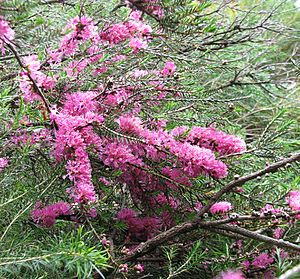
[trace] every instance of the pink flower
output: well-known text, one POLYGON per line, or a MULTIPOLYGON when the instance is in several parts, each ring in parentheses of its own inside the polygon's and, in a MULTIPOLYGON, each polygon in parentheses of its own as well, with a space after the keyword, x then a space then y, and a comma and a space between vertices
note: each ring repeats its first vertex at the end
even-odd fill
POLYGON ((119 267, 119 272, 124 273, 128 273, 128 265, 126 264, 121 264, 119 267))
POLYGON ((140 264, 136 264, 134 267, 134 268, 138 274, 144 272, 144 266, 140 264))
POLYGON ((210 209, 210 211, 212 214, 223 213, 230 211, 232 208, 232 207, 231 203, 227 202, 222 201, 224 202, 219 202, 214 204, 210 209))
POLYGON ((37 55, 32 55, 23 57, 23 61, 26 67, 27 71, 20 72, 20 80, 19 85, 24 97, 25 102, 32 102, 36 100, 41 100, 41 96, 37 93, 31 80, 30 77, 36 82, 37 87, 47 90, 53 89, 56 83, 56 78, 48 76, 41 72, 40 68, 41 66, 40 62, 38 59, 37 55))
POLYGON ((274 213, 280 213, 283 211, 280 209, 275 209, 272 205, 268 204, 266 204, 266 206, 260 210, 263 214, 274 213))
POLYGON ((88 60, 86 59, 82 59, 84 60, 77 61, 75 60, 71 61, 65 69, 66 72, 68 77, 72 78, 76 78, 88 65, 88 60))
POLYGON ((107 41, 111 44, 117 44, 124 41, 130 37, 131 35, 126 25, 122 24, 115 24, 111 26, 105 31, 100 34, 101 39, 107 41))
POLYGON ((136 216, 136 212, 134 210, 126 208, 122 209, 122 210, 118 212, 117 217, 117 218, 121 220, 125 220, 133 218, 137 217, 136 216))
POLYGON ((7 42, 9 43, 10 42, 14 39, 14 32, 10 27, 7 21, 6 22, 2 16, 0 16, 0 39, 1 37, 0 44, 0 49, 2 53, 3 56, 5 53, 4 43, 7 42))
POLYGON ((41 202, 37 202, 31 214, 33 221, 45 227, 50 227, 54 225, 57 217, 62 216, 71 215, 72 213, 71 206, 67 203, 60 201, 62 202, 60 202, 43 207, 41 202))
POLYGON ((284 229, 282 228, 276 228, 273 233, 273 237, 277 239, 281 239, 284 233, 284 229))
POLYGON ((129 45, 133 50, 134 54, 135 53, 142 49, 146 49, 147 47, 147 42, 142 40, 138 38, 132 38, 130 41, 129 45))
POLYGON ((140 118, 131 116, 127 115, 129 116, 122 116, 116 121, 119 125, 121 130, 128 133, 140 134, 140 133, 143 129, 142 125, 142 121, 140 118))
POLYGON ((1 158, 0 159, 0 172, 4 170, 7 166, 9 162, 9 160, 7 158, 3 157, 1 158))
POLYGON ((253 266, 257 268, 261 268, 265 269, 266 268, 275 261, 274 260, 274 259, 266 253, 263 253, 261 254, 255 258, 253 262, 252 263, 253 266))
POLYGON ((66 27, 66 30, 71 30, 71 32, 64 36, 60 43, 59 49, 58 51, 64 55, 69 56, 75 53, 79 45, 89 40, 93 40, 95 41, 99 40, 99 37, 97 31, 97 27, 93 21, 89 18, 85 16, 80 17, 78 16, 70 20, 66 27))
POLYGON ((245 279, 245 278, 244 274, 240 271, 239 270, 237 271, 228 270, 228 271, 223 272, 215 279, 245 279))
POLYGON ((151 238, 156 231, 158 230, 160 223, 158 219, 159 218, 151 217, 138 217, 135 211, 134 211, 130 209, 124 208, 117 215, 117 219, 118 219, 124 222, 127 226, 129 234, 134 236, 138 239, 142 240, 151 238))
POLYGON ((203 206, 201 202, 196 202, 194 206, 194 209, 197 211, 199 211, 203 206))
POLYGON ((243 268, 243 269, 248 270, 249 269, 251 264, 250 263, 247 259, 245 262, 244 260, 241 264, 243 268))
POLYGON ((71 197, 74 198, 75 202, 93 202, 97 199, 92 181, 92 170, 88 152, 87 149, 93 146, 100 148, 101 140, 99 136, 95 134, 90 124, 95 123, 102 123, 104 119, 98 112, 98 105, 94 98, 96 96, 96 92, 79 92, 67 95, 63 108, 59 111, 53 110, 50 118, 58 125, 58 129, 56 132, 56 140, 54 148, 54 155, 58 161, 64 158, 67 160, 66 167, 69 179, 74 182, 74 187, 72 187, 67 190, 71 197))
POLYGON ((175 62, 170 61, 166 62, 166 63, 162 71, 163 76, 171 76, 175 73, 176 69, 176 67, 174 63, 175 62))
POLYGON ((292 210, 296 210, 294 211, 300 210, 300 191, 296 190, 289 192, 288 197, 287 195, 286 200, 292 210))
POLYGON ((224 132, 216 130, 216 129, 211 127, 207 128, 199 127, 193 127, 187 138, 187 141, 194 145, 198 145, 198 146, 207 148, 213 151, 217 152, 221 155, 225 155, 234 153, 238 153, 246 150, 246 145, 244 141, 238 137, 224 133, 224 132))

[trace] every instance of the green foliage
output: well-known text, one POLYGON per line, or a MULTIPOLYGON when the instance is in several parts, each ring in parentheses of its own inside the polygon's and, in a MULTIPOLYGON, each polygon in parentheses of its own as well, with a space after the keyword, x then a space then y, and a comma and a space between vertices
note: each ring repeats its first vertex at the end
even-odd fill
MULTIPOLYGON (((167 128, 171 129, 179 125, 194 126, 206 126, 214 124, 221 129, 245 138, 251 152, 237 158, 224 158, 225 162, 231 165, 228 181, 237 176, 263 168, 266 164, 300 148, 299 72, 299 51, 296 47, 299 39, 299 11, 291 11, 293 3, 288 1, 281 5, 274 0, 264 1, 237 0, 238 7, 230 6, 216 12, 220 1, 164 0, 163 4, 167 16, 158 22, 149 17, 157 31, 164 30, 164 36, 158 37, 157 46, 134 60, 121 61, 104 75, 92 79, 85 90, 96 88, 101 83, 106 83, 113 72, 115 81, 126 78, 127 85, 136 86, 136 81, 125 75, 136 68, 154 70, 163 65, 166 60, 175 60, 178 75, 168 81, 180 92, 180 100, 166 99, 165 103, 143 110, 142 115, 150 115, 154 119, 168 119, 167 128), (266 29, 259 28, 252 31, 252 27, 260 24, 264 10, 274 10, 274 17, 266 29), (251 40, 239 43, 239 38, 246 36, 247 32, 251 33, 251 40), (275 41, 272 28, 282 33, 275 41), (239 24, 246 28, 238 30, 239 24), (253 12, 246 17, 249 9, 253 12), (180 80, 181 87, 177 87, 180 80)), ((8 156, 10 160, 9 168, 0 174, 0 278, 90 278, 94 272, 100 274, 111 265, 109 254, 102 249, 90 225, 77 225, 66 220, 59 220, 56 227, 48 230, 36 226, 30 219, 30 213, 36 201, 42 200, 48 204, 66 198, 65 191, 71 184, 62 178, 65 173, 64 168, 49 158, 49 147, 41 150, 26 144, 17 148, 5 144, 7 138, 22 129, 30 133, 43 127, 43 116, 39 109, 24 104, 20 96, 17 81, 9 75, 17 76, 18 69, 12 56, 0 58, 1 71, 0 108, 0 156, 8 156), (29 115, 32 122, 37 125, 29 127, 24 124, 23 115, 29 115)), ((36 51, 39 57, 45 57, 46 49, 57 46, 57 42, 67 21, 82 12, 92 16, 103 28, 107 22, 116 22, 128 15, 128 9, 123 7, 114 10, 119 1, 65 1, 71 5, 58 3, 48 4, 44 1, 32 0, 28 1, 12 0, 0 4, 4 8, 18 9, 5 12, 5 16, 11 23, 17 34, 16 41, 22 56, 36 51), (81 11, 81 2, 87 3, 81 11)), ((237 254, 232 247, 234 241, 225 236, 199 231, 197 236, 200 240, 191 245, 192 240, 181 237, 190 244, 182 250, 174 246, 165 248, 164 278, 176 278, 194 273, 201 278, 206 278, 207 271, 202 269, 204 263, 210 267, 211 277, 225 269, 235 267, 247 257, 237 254)), ((242 192, 229 194, 226 199, 236 199, 235 211, 249 214, 251 209, 259 210, 269 202, 279 206, 283 205, 286 194, 292 189, 300 189, 299 164, 286 170, 246 183, 242 192)), ((99 218, 91 224, 98 234, 114 232, 117 240, 116 247, 122 249, 126 225, 113 219, 119 207, 132 202, 129 193, 116 183, 107 187, 95 179, 94 183, 105 197, 98 202, 99 218)), ((200 196, 206 200, 219 189, 223 187, 222 183, 209 178, 199 177, 195 183, 192 200, 200 196)), ((138 138, 116 132, 116 124, 112 120, 108 127, 102 127, 101 133, 125 142, 140 142, 138 138)), ((276 275, 280 275, 299 261, 282 259, 278 249, 276 261, 276 275)), ((92 163, 96 166, 95 175, 114 179, 122 173, 108 170, 95 159, 92 163)), ((262 244, 252 241, 245 241, 244 248, 265 248, 262 244)), ((294 238, 299 228, 282 225, 294 238)), ((61 88, 70 80, 62 72, 61 88)), ((101 59, 101 63, 107 61, 114 52, 110 52, 101 59)), ((266 223, 266 227, 271 233, 272 223, 266 223)), ((250 229, 261 229, 255 222, 250 229)))
MULTIPOLYGON (((49 235, 45 235, 43 241, 38 245, 43 245, 44 248, 31 246, 25 255, 22 255, 21 251, 15 255, 16 249, 13 251, 5 251, 5 253, 1 259, 0 264, 1 269, 0 274, 2 276, 8 276, 5 278, 18 278, 20 275, 23 278, 71 278, 75 276, 78 278, 91 278, 92 274, 96 272, 103 278, 104 277, 101 271, 109 267, 108 262, 109 258, 106 252, 99 245, 95 246, 89 246, 92 241, 91 232, 84 232, 84 227, 79 227, 78 229, 68 233, 59 232, 59 233, 53 236, 49 235), (43 253, 39 255, 42 251, 43 253), (6 254, 10 256, 5 256, 6 254)), ((36 230, 35 235, 39 232, 36 230)))

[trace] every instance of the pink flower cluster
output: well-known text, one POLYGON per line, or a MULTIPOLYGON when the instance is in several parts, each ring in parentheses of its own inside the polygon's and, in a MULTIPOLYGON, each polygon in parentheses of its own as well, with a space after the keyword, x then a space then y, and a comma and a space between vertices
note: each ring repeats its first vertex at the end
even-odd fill
POLYGON ((53 140, 53 138, 49 129, 43 128, 45 129, 39 129, 32 131, 25 130, 21 129, 18 130, 11 136, 10 141, 14 144, 18 146, 24 146, 28 145, 32 146, 37 144, 44 147, 50 145, 50 144, 53 140))
POLYGON ((232 208, 232 207, 231 203, 223 201, 213 204, 211 208, 210 207, 210 212, 213 214, 221 213, 225 213, 231 210, 232 208))
POLYGON ((98 114, 98 108, 97 103, 94 99, 96 92, 77 92, 66 96, 63 108, 59 110, 53 110, 51 117, 54 122, 58 125, 58 129, 55 133, 56 139, 54 149, 54 155, 59 162, 63 158, 67 160, 66 167, 70 180, 74 182, 74 187, 68 189, 68 191, 75 201, 81 203, 94 202, 96 199, 94 188, 92 181, 92 170, 87 149, 93 146, 96 151, 100 146, 100 137, 94 133, 91 124, 96 123, 101 124, 104 119, 102 115, 98 114))
POLYGON ((99 36, 97 32, 97 27, 93 21, 89 18, 85 16, 79 18, 78 16, 70 20, 66 27, 66 30, 70 30, 68 34, 64 36, 60 43, 58 51, 53 51, 51 55, 52 55, 52 59, 56 62, 60 62, 63 56, 69 56, 75 53, 79 46, 83 43, 89 40, 93 40, 95 41, 99 40, 99 36))
POLYGON ((224 272, 223 272, 217 277, 215 278, 218 279, 244 279, 246 278, 242 272, 238 270, 238 271, 229 270, 224 272))
MULTIPOLYGON (((241 139, 211 128, 194 127, 189 134, 187 127, 179 127, 171 131, 166 131, 166 120, 153 120, 143 121, 139 116, 142 106, 140 101, 145 93, 135 93, 140 89, 139 80, 135 86, 123 86, 121 81, 114 82, 113 73, 109 80, 109 86, 97 85, 90 91, 71 92, 71 85, 66 85, 60 93, 60 106, 51 108, 51 120, 57 125, 52 153, 58 162, 65 161, 68 178, 72 181, 72 186, 67 191, 73 200, 82 205, 93 204, 97 199, 92 179, 92 168, 90 153, 96 154, 103 164, 113 170, 123 171, 118 180, 126 184, 135 203, 146 209, 157 210, 157 217, 142 217, 130 209, 122 209, 116 217, 127 224, 129 235, 141 240, 152 237, 155 232, 163 226, 171 226, 175 219, 173 213, 189 210, 182 200, 178 188, 183 186, 192 187, 194 179, 202 175, 220 179, 227 176, 227 166, 216 158, 215 152, 222 154, 231 154, 245 149, 245 144, 241 139), (118 125, 117 132, 125 134, 124 141, 108 135, 105 121, 115 121, 118 125), (97 133, 93 130, 95 126, 99 127, 97 133), (137 142, 129 137, 139 138, 137 142)), ((127 41, 134 53, 147 46, 152 34, 151 27, 142 21, 142 13, 133 10, 126 22, 109 25, 99 34, 96 25, 90 18, 83 16, 72 19, 67 26, 69 32, 63 37, 57 50, 49 51, 49 67, 56 70, 62 61, 62 68, 77 86, 88 85, 78 77, 88 66, 96 76, 108 70, 111 64, 127 58, 121 54, 107 59, 104 51, 108 43, 111 49, 117 44, 127 41), (79 58, 80 60, 67 60, 80 50, 88 56, 79 58), (103 64, 97 65, 103 60, 103 64)), ((20 86, 27 101, 32 101, 40 98, 30 81, 29 74, 43 91, 50 90, 55 86, 56 80, 41 73, 41 62, 33 55, 24 59, 27 70, 21 74, 20 86)), ((150 73, 156 77, 147 84, 156 90, 159 99, 163 100, 167 94, 174 93, 165 93, 165 81, 176 72, 175 62, 167 61, 161 70, 146 70, 135 73, 137 79, 150 73)), ((213 214, 228 212, 233 207, 229 202, 218 202, 210 209, 213 214)), ((152 9, 156 5, 156 1, 147 1, 147 8, 152 9)), ((109 186, 109 181, 101 179, 102 183, 109 186)))
POLYGON ((41 202, 37 202, 31 214, 33 221, 45 227, 50 227, 54 225, 56 220, 59 216, 64 216, 73 215, 71 207, 68 203, 62 201, 60 202, 43 207, 43 206, 41 202))
POLYGON ((127 208, 125 208, 120 211, 119 211, 117 215, 117 219, 124 222, 127 226, 129 234, 129 236, 133 236, 137 238, 139 240, 145 240, 153 237, 153 234, 159 229, 160 225, 159 219, 158 218, 150 217, 139 217, 135 211, 127 208))
POLYGON ((246 145, 244 141, 238 137, 234 136, 235 135, 230 135, 211 127, 207 128, 199 127, 193 127, 188 136, 186 140, 192 144, 207 148, 215 152, 217 152, 221 155, 226 155, 234 153, 242 152, 246 150, 246 145))
POLYGON ((144 266, 143 265, 138 263, 138 264, 135 265, 134 268, 138 274, 144 272, 144 266))
POLYGON ((142 160, 133 154, 131 149, 126 144, 118 143, 108 143, 104 148, 102 154, 100 154, 100 158, 101 158, 105 165, 112 167, 116 169, 125 170, 127 170, 128 166, 128 164, 138 166, 143 164, 142 160))
POLYGON ((9 164, 9 160, 7 158, 3 157, 1 158, 0 159, 0 172, 4 170, 7 166, 9 164))
POLYGON ((0 49, 3 56, 5 54, 5 50, 4 45, 6 42, 10 43, 14 38, 14 32, 10 27, 7 21, 1 16, 0 17, 0 49))
POLYGON ((242 265, 243 265, 243 269, 248 270, 251 266, 258 269, 265 269, 269 267, 274 261, 274 257, 271 256, 267 253, 262 253, 260 254, 254 258, 252 262, 250 263, 248 260, 243 262, 242 265))
POLYGON ((124 2, 126 2, 130 5, 128 6, 132 6, 136 9, 140 10, 140 11, 149 13, 155 16, 159 19, 161 19, 164 15, 164 11, 158 0, 127 0, 124 2))
POLYGON ((171 76, 175 73, 176 69, 176 67, 174 63, 175 62, 169 61, 167 62, 166 63, 162 71, 162 75, 165 76, 171 76))
POLYGON ((264 269, 268 267, 268 266, 274 262, 274 258, 269 255, 270 254, 264 253, 262 253, 259 255, 253 260, 252 265, 252 266, 256 268, 260 268, 264 269))
POLYGON ((146 143, 153 148, 146 148, 147 155, 152 159, 156 160, 160 157, 165 160, 165 155, 163 152, 157 153, 158 147, 163 149, 168 150, 178 158, 179 167, 183 170, 184 174, 194 178, 202 174, 206 175, 210 175, 216 178, 222 178, 227 176, 227 167, 223 162, 216 160, 215 156, 211 150, 194 145, 187 142, 176 141, 172 135, 164 131, 155 131, 143 128, 141 124, 142 122, 136 117, 121 116, 118 121, 120 128, 124 131, 130 131, 145 139, 146 143))
POLYGON ((130 40, 129 45, 133 50, 134 53, 138 52, 139 50, 147 48, 148 44, 147 42, 150 37, 150 33, 152 32, 152 28, 148 25, 142 22, 140 14, 135 11, 131 16, 129 21, 122 23, 114 24, 110 26, 100 34, 101 39, 108 42, 112 45, 118 44, 127 40, 128 39, 130 40))
POLYGON ((27 102, 32 102, 36 100, 41 100, 40 96, 36 90, 33 83, 30 78, 31 77, 35 82, 38 88, 46 90, 49 90, 55 87, 56 79, 52 77, 46 75, 40 71, 41 64, 38 59, 37 55, 32 55, 23 58, 23 62, 27 70, 20 73, 20 89, 23 93, 24 99, 27 102))
POLYGON ((296 190, 290 192, 289 193, 286 198, 286 200, 291 209, 296 211, 299 210, 300 210, 300 191, 296 190))
POLYGON ((282 211, 282 209, 277 209, 272 206, 274 205, 266 204, 266 206, 260 210, 262 214, 277 213, 281 213, 282 211))

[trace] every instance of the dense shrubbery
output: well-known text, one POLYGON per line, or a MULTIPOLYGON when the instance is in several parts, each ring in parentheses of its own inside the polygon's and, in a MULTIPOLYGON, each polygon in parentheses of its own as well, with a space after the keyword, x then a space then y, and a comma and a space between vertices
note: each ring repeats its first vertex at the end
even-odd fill
POLYGON ((0 154, 1 224, 1 276, 12 278, 141 278, 148 275, 157 278, 179 278, 184 275, 199 278, 275 278, 297 263, 300 248, 297 244, 297 221, 300 215, 299 166, 299 135, 297 107, 297 61, 299 52, 294 41, 297 34, 296 24, 283 20, 285 11, 297 15, 291 3, 276 3, 264 0, 264 6, 246 2, 172 0, 166 1, 72 1, 32 1, 5 1, 0 3, 0 10, 6 14, 0 18, 1 78, 1 142, 3 147, 0 154))

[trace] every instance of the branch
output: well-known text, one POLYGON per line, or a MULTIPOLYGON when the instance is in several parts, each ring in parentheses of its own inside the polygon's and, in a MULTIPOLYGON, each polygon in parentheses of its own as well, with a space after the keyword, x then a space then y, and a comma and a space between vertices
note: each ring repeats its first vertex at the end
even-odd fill
POLYGON ((41 98, 49 114, 51 112, 50 107, 47 100, 46 99, 44 95, 40 89, 37 85, 35 81, 31 76, 27 70, 26 66, 23 63, 20 57, 15 49, 11 44, 6 41, 2 39, 1 39, 5 44, 11 51, 14 55, 16 59, 21 67, 22 68, 26 71, 29 78, 33 85, 33 87, 36 92, 41 98))
POLYGON ((300 246, 297 245, 287 241, 285 241, 281 239, 277 239, 263 235, 260 234, 237 226, 229 225, 221 225, 217 228, 234 233, 239 234, 246 237, 273 245, 277 247, 283 248, 300 252, 300 246))
POLYGON ((300 161, 300 153, 295 153, 289 157, 268 166, 264 169, 257 171, 232 181, 225 186, 210 199, 207 205, 206 205, 199 210, 199 217, 203 216, 203 214, 208 212, 212 205, 220 199, 224 194, 229 192, 233 190, 234 188, 239 187, 243 185, 248 181, 252 180, 258 177, 262 177, 264 175, 268 173, 272 173, 276 172, 281 168, 292 162, 300 161))
POLYGON ((287 271, 278 278, 279 279, 288 279, 293 277, 294 279, 294 275, 299 274, 300 270, 300 264, 287 271))
MULTIPOLYGON (((202 221, 201 217, 204 213, 208 212, 211 206, 224 194, 229 192, 236 187, 240 186, 244 184, 248 181, 252 180, 258 177, 266 174, 275 172, 282 167, 290 163, 300 160, 300 153, 297 153, 287 158, 268 166, 264 169, 258 171, 242 177, 238 179, 231 182, 224 187, 210 199, 207 205, 202 208, 199 212, 199 214, 193 221, 185 222, 179 225, 175 226, 168 230, 159 234, 153 238, 145 242, 140 244, 137 248, 133 250, 131 254, 124 257, 119 260, 121 261, 129 261, 141 256, 153 250, 158 246, 165 243, 169 240, 180 234, 186 233, 198 228, 208 226, 202 221)), ((266 238, 261 238, 258 240, 264 241, 266 238)), ((292 247, 300 251, 300 247, 296 246, 298 248, 292 247)), ((219 224, 216 228, 222 229, 219 224)), ((268 238, 267 241, 270 242, 268 238)))

